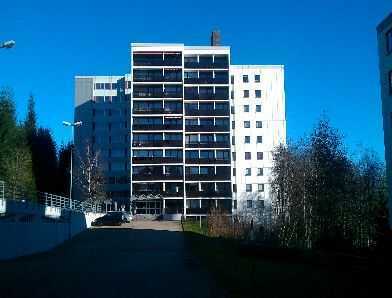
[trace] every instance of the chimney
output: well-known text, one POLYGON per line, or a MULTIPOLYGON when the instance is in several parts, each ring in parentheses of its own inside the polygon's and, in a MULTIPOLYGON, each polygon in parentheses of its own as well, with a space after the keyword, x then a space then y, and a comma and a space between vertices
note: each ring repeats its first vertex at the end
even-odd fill
POLYGON ((214 30, 213 32, 212 30, 211 39, 211 46, 220 46, 221 39, 221 35, 219 30, 214 30))

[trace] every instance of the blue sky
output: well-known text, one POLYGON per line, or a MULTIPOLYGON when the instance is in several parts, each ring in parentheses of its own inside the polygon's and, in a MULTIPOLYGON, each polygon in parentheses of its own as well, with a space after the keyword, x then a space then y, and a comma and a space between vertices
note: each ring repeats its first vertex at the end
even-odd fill
POLYGON ((22 1, 13 0, 2 3, 0 11, 0 40, 15 39, 18 44, 13 50, 0 50, 0 85, 14 88, 19 117, 24 118, 28 94, 34 93, 37 103, 37 111, 40 125, 50 128, 59 144, 70 140, 70 132, 61 126, 61 120, 73 119, 73 76, 78 75, 121 75, 129 72, 129 42, 182 42, 189 45, 208 45, 211 30, 218 27, 221 31, 223 44, 232 46, 232 64, 284 64, 286 71, 286 110, 289 139, 295 140, 309 132, 324 111, 329 117, 333 125, 344 134, 349 151, 356 152, 360 148, 372 148, 383 157, 384 152, 383 143, 376 35, 376 25, 388 14, 392 12, 392 2, 388 0, 368 0, 294 1, 290 0, 256 1, 122 1, 22 1))

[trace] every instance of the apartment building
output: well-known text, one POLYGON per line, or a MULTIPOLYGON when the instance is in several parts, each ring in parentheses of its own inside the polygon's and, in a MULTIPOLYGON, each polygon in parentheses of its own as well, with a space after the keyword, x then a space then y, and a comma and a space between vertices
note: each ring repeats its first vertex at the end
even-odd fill
MULTIPOLYGON (((387 177, 389 193, 389 214, 392 214, 392 14, 391 14, 383 20, 377 27, 378 47, 380 74, 381 94, 382 104, 383 122, 384 136, 385 154, 387 173, 387 177)), ((392 216, 389 217, 391 228, 392 226, 392 216)))
POLYGON ((286 138, 285 104, 284 81, 284 66, 240 65, 231 65, 230 70, 231 79, 232 133, 232 162, 233 202, 233 209, 242 212, 253 213, 252 211, 258 212, 269 205, 271 200, 270 195, 271 191, 270 184, 273 161, 272 150, 281 144, 285 144, 286 138))
POLYGON ((114 149, 114 144, 97 142, 98 137, 106 140, 114 134, 119 135, 123 155, 115 158, 102 154, 106 177, 116 177, 108 179, 107 192, 109 197, 116 200, 116 191, 124 195, 118 196, 137 214, 176 216, 182 215, 195 216, 205 215, 212 206, 232 212, 243 209, 251 210, 269 200, 269 186, 273 147, 285 141, 284 71, 282 66, 231 66, 230 47, 215 45, 219 38, 214 37, 211 46, 186 46, 182 44, 154 44, 134 43, 131 47, 130 75, 119 77, 76 77, 76 103, 79 107, 82 103, 91 107, 116 108, 128 113, 108 116, 103 112, 108 119, 97 118, 97 112, 75 112, 75 120, 87 122, 75 137, 75 142, 80 144, 82 140, 92 139, 98 151, 114 149), (97 88, 99 83, 116 84, 117 89, 107 91, 109 96, 117 96, 118 103, 106 103, 100 96, 106 96, 106 91, 97 88), (125 124, 113 130, 97 132, 97 126, 106 125, 115 119, 125 124), (118 176, 123 183, 119 184, 108 182, 116 182, 118 176))
MULTIPOLYGON (((74 173, 78 173, 80 169, 80 162, 86 159, 86 155, 90 152, 91 156, 97 156, 100 162, 99 166, 105 179, 105 191, 109 199, 113 199, 114 205, 118 205, 118 209, 129 204, 130 189, 129 184, 129 119, 130 89, 128 89, 129 75, 125 76, 79 76, 75 77, 75 110, 74 117, 75 121, 82 121, 81 127, 75 127, 74 173)), ((75 198, 81 199, 83 195, 77 181, 79 179, 75 179, 75 198)))

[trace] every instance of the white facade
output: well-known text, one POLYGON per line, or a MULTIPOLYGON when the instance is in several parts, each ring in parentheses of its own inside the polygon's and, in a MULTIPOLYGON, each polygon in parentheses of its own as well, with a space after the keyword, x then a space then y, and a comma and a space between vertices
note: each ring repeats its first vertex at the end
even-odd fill
POLYGON ((230 69, 231 83, 231 93, 232 121, 232 152, 236 155, 232 159, 232 182, 235 186, 237 192, 233 192, 234 206, 240 211, 266 205, 270 202, 270 191, 271 171, 273 164, 272 151, 280 144, 286 144, 285 94, 284 89, 284 66, 231 65, 230 69))

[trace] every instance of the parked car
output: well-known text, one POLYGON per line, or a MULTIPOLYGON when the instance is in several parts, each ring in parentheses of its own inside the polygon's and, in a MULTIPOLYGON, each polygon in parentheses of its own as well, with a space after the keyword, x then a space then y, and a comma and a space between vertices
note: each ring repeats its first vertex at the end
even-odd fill
POLYGON ((131 215, 125 212, 121 211, 111 211, 113 212, 109 212, 103 216, 98 218, 92 222, 93 227, 94 226, 119 226, 123 223, 126 223, 131 221, 132 219, 131 215))

